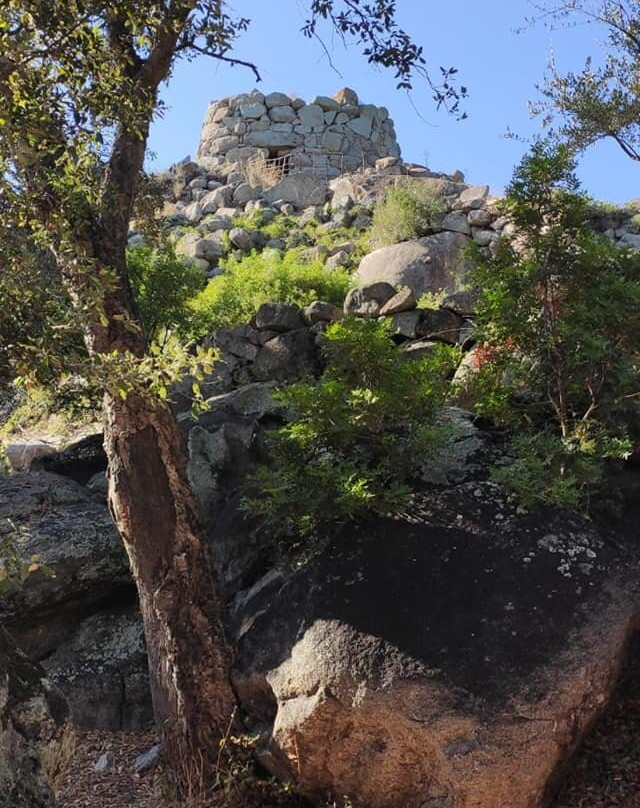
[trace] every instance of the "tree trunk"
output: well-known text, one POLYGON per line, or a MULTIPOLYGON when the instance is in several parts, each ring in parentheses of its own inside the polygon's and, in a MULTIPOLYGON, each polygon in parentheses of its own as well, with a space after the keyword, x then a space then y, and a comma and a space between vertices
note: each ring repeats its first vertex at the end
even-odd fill
MULTIPOLYGON (((104 443, 109 465, 109 506, 127 551, 138 591, 149 659, 154 715, 163 739, 163 751, 185 793, 213 781, 220 752, 220 741, 233 723, 236 701, 230 682, 231 655, 225 639, 223 625, 223 605, 216 593, 206 545, 198 524, 195 503, 186 472, 186 458, 181 435, 169 406, 151 393, 147 396, 131 391, 124 399, 108 388, 104 398, 104 443)), ((126 270, 126 260, 121 238, 103 236, 91 248, 98 266, 108 266, 115 271, 120 283, 103 298, 107 322, 103 325, 95 319, 87 330, 86 341, 91 353, 108 354, 117 351, 143 357, 147 346, 141 330, 131 327, 134 311, 126 270)))
POLYGON ((230 654, 225 641, 222 623, 222 606, 213 586, 206 547, 197 527, 193 498, 186 478, 186 463, 180 435, 170 409, 133 395, 124 400, 105 394, 105 446, 109 462, 109 499, 111 511, 128 553, 139 594, 149 660, 155 717, 163 736, 165 753, 186 788, 201 768, 205 780, 212 780, 220 748, 219 743, 234 719, 235 699, 229 680, 230 654))

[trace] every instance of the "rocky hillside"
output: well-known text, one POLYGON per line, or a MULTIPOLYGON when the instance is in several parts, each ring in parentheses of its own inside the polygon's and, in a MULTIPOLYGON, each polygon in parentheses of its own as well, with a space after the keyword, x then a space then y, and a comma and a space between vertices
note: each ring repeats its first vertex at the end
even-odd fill
MULTIPOLYGON (((239 160, 203 158, 261 144, 273 132, 309 140, 314 125, 364 131, 392 137, 384 115, 347 97, 340 102, 320 98, 310 105, 274 95, 222 101, 209 112, 198 161, 185 160, 161 177, 166 194, 165 227, 177 253, 209 279, 202 295, 213 294, 241 267, 277 267, 292 253, 297 266, 319 265, 334 299, 295 286, 296 301, 261 299, 243 321, 234 320, 233 297, 219 298, 201 343, 218 350, 218 362, 201 384, 208 407, 199 415, 192 414, 192 378, 177 385, 170 396, 188 454, 188 472, 228 611, 228 631, 236 649, 233 682, 261 767, 285 781, 293 781, 311 806, 343 798, 356 808, 539 808, 549 804, 579 744, 611 700, 640 620, 638 544, 624 519, 603 524, 551 506, 528 508, 491 478, 490 468, 512 464, 504 432, 453 405, 438 415, 445 438, 438 451, 419 460, 410 498, 399 513, 340 524, 314 551, 293 563, 245 503, 257 466, 269 459, 269 436, 288 419, 273 392, 285 384, 321 377, 327 366, 326 333, 329 325, 351 317, 388 323, 398 363, 418 361, 449 345, 457 359, 444 381, 459 390, 479 366, 476 327, 477 288, 471 283, 468 244, 490 257, 513 227, 485 186, 469 186, 460 174, 445 176, 387 154, 360 171, 333 177, 314 171, 255 175, 239 160), (411 186, 430 211, 412 237, 378 247, 379 204, 391 190, 411 186)), ((142 625, 126 557, 109 515, 101 434, 83 434, 64 441, 55 436, 11 437, 6 448, 14 472, 0 477, 0 536, 19 534, 24 557, 37 556, 47 567, 31 574, 20 589, 0 599, 0 620, 38 665, 28 664, 5 637, 9 671, 0 666, 0 780, 16 791, 26 759, 32 775, 22 790, 39 794, 30 805, 49 805, 42 748, 54 742, 65 711, 50 693, 61 693, 77 728, 108 731, 148 729, 152 715, 142 625)), ((594 227, 622 246, 640 247, 640 227, 635 210, 596 208, 590 211, 594 227)), ((626 468, 618 487, 633 490, 637 472, 626 468)), ((145 237, 133 222, 129 246, 142 246, 145 237)))

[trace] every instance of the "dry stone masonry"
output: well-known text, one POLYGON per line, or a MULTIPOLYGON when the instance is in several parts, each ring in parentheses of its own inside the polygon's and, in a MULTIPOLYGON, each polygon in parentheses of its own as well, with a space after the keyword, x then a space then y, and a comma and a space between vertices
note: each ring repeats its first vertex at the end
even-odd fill
POLYGON ((232 165, 243 165, 252 160, 281 160, 291 172, 319 173, 328 178, 376 164, 376 159, 387 156, 400 157, 400 152, 392 121, 386 108, 360 103, 355 91, 345 88, 333 97, 318 96, 310 103, 276 91, 267 95, 255 91, 212 102, 206 115, 197 156, 199 162, 216 169, 232 165))

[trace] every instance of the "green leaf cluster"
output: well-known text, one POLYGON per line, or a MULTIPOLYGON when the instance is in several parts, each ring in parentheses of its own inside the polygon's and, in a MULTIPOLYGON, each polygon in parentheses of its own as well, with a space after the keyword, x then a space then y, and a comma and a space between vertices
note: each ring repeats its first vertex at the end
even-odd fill
POLYGON ((324 347, 327 365, 322 378, 293 384, 276 394, 287 415, 288 424, 270 434, 271 463, 260 468, 256 478, 258 494, 247 503, 277 534, 297 541, 307 539, 328 525, 368 514, 393 514, 407 503, 410 479, 438 443, 439 431, 435 424, 448 390, 447 374, 454 365, 452 349, 441 345, 431 356, 415 361, 402 359, 384 322, 366 319, 348 318, 327 328, 324 347))
POLYGON ((430 232, 444 211, 442 198, 429 185, 418 180, 408 180, 388 190, 383 200, 377 204, 374 210, 370 241, 373 249, 418 238, 430 232))
POLYGON ((172 332, 182 333, 187 329, 191 314, 188 301, 206 287, 206 278, 202 270, 180 259, 175 253, 172 245, 166 243, 156 248, 145 246, 132 248, 127 251, 127 265, 140 319, 148 342, 152 343, 156 341, 164 342, 172 332))
POLYGON ((341 306, 350 283, 350 275, 341 269, 329 270, 319 261, 304 261, 301 249, 287 251, 283 256, 274 251, 254 252, 240 259, 229 258, 224 273, 212 279, 203 291, 190 300, 188 304, 191 319, 190 334, 197 338, 220 328, 227 328, 250 320, 261 305, 266 302, 285 302, 305 306, 316 300, 321 300, 341 306))
POLYGON ((638 77, 638 61, 640 57, 640 9, 636 0, 560 0, 552 3, 542 3, 536 6, 540 19, 563 26, 596 23, 604 29, 603 43, 594 37, 593 41, 602 46, 602 54, 588 55, 581 69, 561 73, 552 59, 547 80, 539 89, 543 98, 531 104, 533 114, 542 116, 543 124, 549 128, 549 135, 557 142, 565 143, 575 152, 582 151, 601 139, 611 138, 627 156, 636 161, 640 160, 640 95, 638 77))
POLYGON ((0 223, 0 345, 0 384, 6 384, 16 377, 27 377, 40 383, 48 383, 86 356, 81 331, 74 316, 71 303, 61 284, 58 276, 47 257, 24 233, 6 231, 0 223))

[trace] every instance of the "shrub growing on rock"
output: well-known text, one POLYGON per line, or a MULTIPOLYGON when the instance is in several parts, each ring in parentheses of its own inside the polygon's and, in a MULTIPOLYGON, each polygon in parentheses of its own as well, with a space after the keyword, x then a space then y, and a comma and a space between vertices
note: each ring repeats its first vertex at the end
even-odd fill
POLYGON ((387 191, 385 198, 375 207, 370 238, 371 245, 375 248, 391 245, 423 236, 432 230, 438 218, 444 211, 442 198, 428 185, 417 180, 405 182, 387 191))
POLYGON ((410 493, 408 482, 436 445, 440 433, 435 424, 449 386, 445 376, 453 364, 452 350, 442 344, 429 356, 416 361, 401 359, 385 322, 366 319, 348 318, 327 328, 324 349, 327 365, 321 379, 294 384, 276 393, 288 416, 288 423, 270 435, 271 464, 261 467, 256 478, 258 495, 247 503, 251 510, 262 516, 278 536, 303 540, 329 524, 355 518, 367 513, 390 514, 402 508, 410 493))
POLYGON ((192 299, 189 304, 191 312, 191 332, 193 336, 202 336, 216 329, 231 327, 250 320, 262 304, 268 302, 287 302, 303 307, 318 299, 341 306, 350 282, 350 274, 340 269, 328 270, 320 260, 306 262, 302 259, 300 250, 290 250, 283 255, 270 250, 259 254, 253 253, 238 260, 234 258, 229 259, 223 274, 212 279, 201 293, 192 299))
POLYGON ((492 257, 475 248, 475 281, 482 290, 479 307, 480 332, 483 344, 479 352, 481 371, 475 382, 480 394, 476 409, 516 428, 520 434, 514 445, 516 463, 497 477, 515 486, 524 498, 584 508, 598 485, 605 459, 626 457, 633 445, 628 428, 637 417, 639 371, 637 346, 640 338, 640 260, 635 252, 618 248, 589 228, 589 199, 580 192, 568 151, 537 144, 519 166, 508 189, 503 211, 515 225, 516 236, 502 236, 492 257))
POLYGON ((183 331, 189 320, 190 312, 186 303, 206 285, 206 278, 202 270, 180 259, 169 243, 157 248, 142 246, 132 248, 127 251, 127 262, 132 286, 144 330, 149 342, 162 341, 173 331, 183 331))

